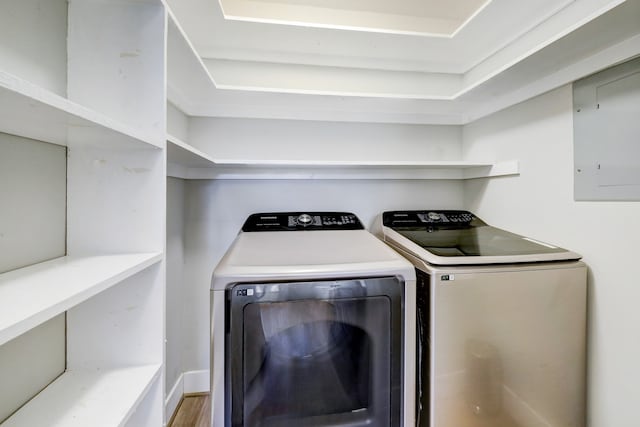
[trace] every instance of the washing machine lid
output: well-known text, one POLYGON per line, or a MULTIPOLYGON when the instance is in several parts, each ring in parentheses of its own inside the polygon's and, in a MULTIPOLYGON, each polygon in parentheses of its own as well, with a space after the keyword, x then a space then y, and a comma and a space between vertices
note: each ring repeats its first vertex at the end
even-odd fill
POLYGON ((217 290, 224 289, 229 283, 262 280, 298 280, 330 278, 388 276, 394 275, 401 276, 408 280, 413 280, 414 272, 412 264, 363 228, 360 222, 355 215, 348 213, 309 212, 311 213, 288 212, 280 213, 257 214, 249 218, 225 255, 213 272, 212 289, 217 290), (290 217, 298 218, 302 215, 309 215, 311 220, 306 217, 300 218, 300 224, 290 223, 290 217), (255 224, 267 224, 257 226, 259 230, 254 229, 255 224), (313 223, 320 217, 320 223, 313 223), (284 230, 279 228, 284 224, 284 230))
POLYGON ((391 211, 382 213, 382 231, 384 240, 401 251, 408 252, 430 264, 439 265, 502 264, 507 263, 539 262, 571 260, 581 259, 580 255, 562 248, 500 229, 489 225, 470 212, 457 210, 426 210, 422 211, 391 211))

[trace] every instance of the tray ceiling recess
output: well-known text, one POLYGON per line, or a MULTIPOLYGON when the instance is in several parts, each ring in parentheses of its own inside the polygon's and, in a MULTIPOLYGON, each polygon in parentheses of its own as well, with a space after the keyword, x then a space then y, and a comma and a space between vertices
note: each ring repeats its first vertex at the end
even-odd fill
POLYGON ((220 4, 227 19, 288 25, 386 33, 420 35, 438 37, 452 37, 492 0, 396 0, 392 1, 384 0, 220 0, 220 4))
POLYGON ((184 53, 169 55, 169 99, 183 112, 192 116, 242 117, 367 122, 434 124, 464 124, 629 59, 640 54, 640 0, 533 0, 522 2, 507 0, 395 0, 167 0, 176 24, 186 39, 184 53), (189 75, 184 55, 197 56, 195 66, 203 76, 180 79, 171 76, 189 75))

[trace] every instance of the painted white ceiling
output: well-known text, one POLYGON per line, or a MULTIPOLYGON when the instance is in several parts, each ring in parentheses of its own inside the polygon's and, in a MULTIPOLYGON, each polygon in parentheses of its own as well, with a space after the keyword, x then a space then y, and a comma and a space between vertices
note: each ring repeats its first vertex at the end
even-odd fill
POLYGON ((190 115, 207 115, 428 123, 463 123, 563 84, 640 53, 640 0, 494 0, 487 2, 475 0, 167 0, 177 20, 201 58, 215 86, 213 90, 179 87, 171 82, 171 73, 181 66, 170 62, 170 95, 178 106, 190 115), (443 33, 426 35, 436 27, 422 27, 422 33, 390 30, 361 21, 361 27, 347 29, 335 20, 317 21, 317 17, 353 16, 359 13, 374 13, 381 23, 398 22, 395 17, 412 15, 417 19, 458 22, 443 33), (305 9, 308 22, 290 17, 305 9), (269 20, 260 18, 258 10, 271 13, 269 20), (324 15, 310 12, 319 9, 332 12, 324 15), (247 8, 230 12, 238 3, 247 8))
POLYGON ((587 13, 613 1, 609 0, 529 0, 525 1, 493 0, 454 37, 433 37, 409 34, 398 34, 286 25, 274 23, 254 22, 226 19, 220 3, 216 0, 169 0, 170 5, 201 56, 209 58, 289 63, 324 66, 332 66, 444 73, 464 73, 493 54, 556 15, 574 3, 584 6, 579 13, 587 13))
POLYGON ((272 23, 285 25, 310 26, 333 29, 347 29, 359 31, 381 32, 451 37, 458 31, 491 0, 396 0, 392 1, 384 0, 219 0, 227 19, 272 23))
MULTIPOLYGON (((484 4, 491 0, 395 0, 391 1, 387 0, 254 0, 259 2, 291 6, 305 6, 350 11, 371 12, 394 15, 419 16, 425 18, 446 19, 462 23, 484 4)), ((233 2, 238 0, 222 0, 223 4, 229 1, 233 2)))

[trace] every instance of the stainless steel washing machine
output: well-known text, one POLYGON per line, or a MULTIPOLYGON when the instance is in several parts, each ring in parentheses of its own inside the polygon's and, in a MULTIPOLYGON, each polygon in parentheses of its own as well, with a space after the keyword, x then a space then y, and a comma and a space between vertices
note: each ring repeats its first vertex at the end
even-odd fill
POLYGON ((415 369, 415 272, 411 264, 364 229, 357 217, 350 213, 320 212, 258 213, 249 217, 238 236, 213 273, 211 292, 211 369, 212 425, 216 427, 259 426, 288 427, 310 426, 325 427, 398 427, 414 424, 415 369))
POLYGON ((418 352, 417 425, 421 427, 570 427, 584 427, 586 408, 586 330, 587 308, 586 268, 576 253, 487 225, 470 211, 385 211, 376 221, 373 232, 413 263, 417 271, 417 346, 418 352))

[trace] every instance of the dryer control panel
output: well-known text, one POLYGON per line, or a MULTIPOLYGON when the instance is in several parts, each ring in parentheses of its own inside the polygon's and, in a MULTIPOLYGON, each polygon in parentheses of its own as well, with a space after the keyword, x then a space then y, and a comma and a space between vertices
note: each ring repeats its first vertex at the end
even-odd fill
POLYGON ((277 231, 294 231, 317 230, 361 230, 365 228, 355 214, 346 212, 277 212, 275 213, 259 213, 251 215, 245 222, 242 228, 242 232, 277 231))

